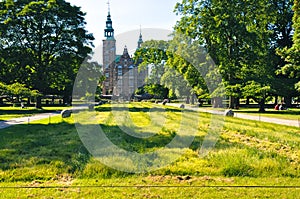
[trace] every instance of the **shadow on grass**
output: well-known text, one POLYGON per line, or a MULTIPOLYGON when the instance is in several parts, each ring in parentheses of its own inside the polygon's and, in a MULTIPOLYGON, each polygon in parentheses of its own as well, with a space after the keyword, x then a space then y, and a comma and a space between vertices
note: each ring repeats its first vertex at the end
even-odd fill
MULTIPOLYGON (((98 176, 125 176, 130 174, 117 171, 98 162, 93 171, 86 171, 87 167, 91 160, 91 156, 82 142, 73 124, 62 122, 63 123, 46 125, 38 124, 27 124, 14 126, 0 130, 0 172, 0 182, 18 181, 50 180, 62 175, 69 175, 74 177, 85 176, 89 173, 98 176)), ((144 153, 156 150, 165 146, 175 137, 176 133, 167 129, 163 129, 162 133, 155 134, 151 137, 146 139, 142 139, 131 136, 125 133, 117 126, 111 126, 101 125, 107 137, 117 146, 128 151, 135 151, 139 153, 144 153)), ((89 129, 89 125, 84 125, 84 129, 89 129)), ((197 140, 202 139, 197 137, 197 140)), ((86 134, 89 135, 87 130, 86 134)))
POLYGON ((0 176, 0 181, 21 181, 44 180, 52 179, 59 175, 66 173, 73 175, 83 169, 90 158, 90 156, 88 152, 81 142, 74 126, 68 123, 67 123, 45 125, 40 124, 24 125, 18 125, 8 128, 0 130, 0 134, 1 138, 0 143, 0 168, 3 172, 0 176))
MULTIPOLYGON (((0 130, 0 171, 0 181, 20 181, 49 180, 65 174, 90 178, 97 176, 102 177, 124 176, 128 175, 105 166, 98 162, 90 163, 91 156, 81 141, 74 125, 67 123, 59 123, 61 124, 40 125, 42 124, 30 125, 20 125, 0 130), (91 166, 87 167, 88 163, 91 166)), ((245 143, 235 143, 221 137, 215 147, 214 152, 223 151, 223 153, 216 153, 215 155, 208 157, 207 161, 216 167, 221 169, 219 174, 230 177, 235 176, 260 176, 260 172, 267 175, 267 171, 260 170, 252 166, 249 162, 243 160, 243 153, 236 155, 236 149, 246 149, 246 154, 248 159, 254 159, 260 162, 264 160, 268 161, 274 158, 272 161, 277 162, 272 171, 279 172, 279 167, 288 168, 287 158, 275 152, 264 151, 254 146, 249 146, 245 143), (229 160, 234 161, 231 164, 229 160)), ((156 134, 149 138, 141 139, 133 137, 123 132, 118 126, 108 125, 101 125, 106 135, 115 145, 128 151, 135 151, 139 153, 145 153, 166 146, 175 137, 176 133, 165 129, 160 133, 156 134)), ((189 148, 196 151, 200 148, 205 136, 196 136, 189 148)), ((282 171, 277 175, 288 175, 290 176, 297 175, 289 171, 282 171)), ((172 174, 183 172, 175 169, 172 174)), ((84 128, 89 129, 89 125, 83 125, 84 128)), ((186 171, 190 176, 194 174, 190 172, 186 171)), ((184 160, 189 162, 189 156, 184 160)), ((168 172, 166 169, 160 172, 168 172)), ((179 142, 178 149, 181 149, 179 142)))

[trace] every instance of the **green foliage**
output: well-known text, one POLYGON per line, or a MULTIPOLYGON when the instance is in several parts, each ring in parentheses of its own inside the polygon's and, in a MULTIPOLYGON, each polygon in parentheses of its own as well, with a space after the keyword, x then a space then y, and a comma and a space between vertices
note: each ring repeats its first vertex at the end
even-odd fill
POLYGON ((36 90, 32 90, 26 87, 25 84, 17 83, 6 85, 0 82, 0 94, 9 96, 10 100, 13 101, 19 102, 22 101, 22 98, 27 97, 27 98, 32 97, 37 97, 42 95, 36 90), (14 99, 15 97, 16 99, 16 100, 14 99))
POLYGON ((77 75, 74 86, 73 91, 73 96, 82 96, 82 100, 93 101, 96 99, 98 99, 102 92, 102 82, 104 81, 105 77, 102 73, 101 68, 102 70, 102 66, 98 63, 94 61, 92 61, 92 57, 88 56, 87 57, 82 63, 77 75))
POLYGON ((159 84, 149 84, 144 86, 144 91, 145 91, 150 94, 154 96, 159 99, 163 99, 168 97, 169 90, 163 86, 159 84))
MULTIPOLYGON (((177 3, 175 10, 176 13, 182 16, 175 26, 175 32, 186 36, 190 38, 190 42, 185 42, 187 46, 196 43, 204 47, 217 66, 217 70, 222 76, 222 81, 225 86, 225 90, 219 88, 213 89, 212 96, 221 96, 226 95, 231 96, 230 101, 234 100, 234 98, 244 96, 242 89, 249 82, 255 81, 258 84, 269 87, 273 90, 267 95, 283 95, 289 97, 296 94, 292 87, 293 83, 283 76, 276 76, 275 72, 280 66, 284 65, 284 61, 276 54, 276 48, 283 48, 291 45, 291 40, 292 30, 290 21, 292 14, 291 6, 292 0, 282 0, 278 1, 260 0, 255 2, 238 0, 230 1, 225 0, 210 1, 184 0, 180 3, 177 3)), ((180 68, 180 73, 186 76, 190 75, 192 81, 196 81, 199 76, 196 72, 188 68, 188 64, 183 61, 172 62, 180 68)), ((258 93, 252 89, 253 93, 246 92, 247 96, 256 96, 260 93, 260 98, 265 98, 265 93, 261 92, 258 93)), ((263 110, 264 103, 260 103, 260 109, 263 110)), ((193 54, 193 51, 189 50, 188 53, 193 54)), ((215 85, 221 84, 218 81, 215 85)), ((211 73, 215 72, 210 69, 211 73)), ((205 75, 204 80, 207 82, 205 75)))
POLYGON ((1 11, 0 16, 0 80, 8 85, 18 81, 21 84, 25 84, 28 88, 35 89, 44 94, 58 94, 66 96, 71 94, 74 80, 80 64, 91 50, 91 41, 94 39, 92 35, 87 33, 85 29, 84 13, 78 8, 63 0, 32 1, 28 0, 22 1, 13 1, 8 0, 0 2, 1 11))
MULTIPOLYGON (((300 41, 300 18, 299 20, 300 13, 299 2, 298 0, 294 0, 294 4, 293 11, 294 9, 293 24, 294 31, 293 38, 293 44, 289 49, 288 46, 282 50, 277 51, 281 56, 285 58, 286 64, 281 68, 280 68, 278 72, 288 76, 292 78, 299 78, 300 76, 300 61, 299 63, 300 57, 299 49, 300 41)), ((299 81, 296 85, 296 87, 300 92, 299 85, 299 81)))
POLYGON ((211 77, 209 77, 210 73, 215 69, 211 68, 213 64, 207 56, 207 52, 199 45, 197 41, 193 41, 192 39, 185 36, 179 33, 175 32, 173 39, 170 43, 168 54, 169 58, 167 62, 174 74, 174 76, 178 76, 181 82, 178 86, 177 90, 179 90, 187 95, 186 93, 192 93, 198 96, 202 96, 207 94, 210 92, 212 93, 214 89, 215 83, 218 82, 218 78, 213 82, 211 77), (186 89, 182 88, 186 86, 186 89), (179 72, 180 76, 177 75, 179 72))
POLYGON ((271 89, 270 86, 264 86, 254 81, 249 81, 251 82, 247 82, 245 86, 242 88, 243 94, 246 97, 250 97, 259 102, 263 99, 265 99, 268 94, 269 93, 271 89))

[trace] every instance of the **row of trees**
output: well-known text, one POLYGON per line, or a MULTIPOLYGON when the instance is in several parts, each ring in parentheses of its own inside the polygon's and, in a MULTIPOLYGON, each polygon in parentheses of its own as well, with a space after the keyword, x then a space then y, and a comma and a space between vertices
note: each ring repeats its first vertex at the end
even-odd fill
MULTIPOLYGON (((159 41, 148 41, 136 52, 135 57, 143 60, 140 68, 151 64, 152 75, 148 77, 146 91, 154 93, 161 92, 162 95, 178 96, 182 95, 195 94, 200 98, 211 98, 218 102, 219 97, 230 96, 230 107, 238 106, 239 98, 243 97, 252 98, 260 104, 260 111, 264 111, 264 104, 269 96, 284 96, 285 102, 289 105, 293 96, 298 96, 300 88, 299 37, 299 7, 298 0, 259 0, 254 2, 249 0, 183 0, 175 6, 175 12, 182 17, 174 27, 174 36, 172 40, 167 42, 159 41)), ((85 30, 85 14, 81 12, 79 7, 73 6, 63 0, 5 0, 0 2, 0 72, 1 94, 11 93, 10 88, 21 88, 27 96, 35 96, 37 100, 37 107, 41 107, 41 95, 59 95, 64 96, 64 102, 69 104, 75 78, 81 64, 91 51, 93 36, 85 30)), ((92 64, 94 68, 98 68, 97 64, 92 64)))
POLYGON ((41 108, 41 95, 59 95, 63 97, 65 103, 70 103, 73 85, 77 72, 82 62, 92 50, 92 42, 94 39, 93 35, 88 33, 85 28, 86 23, 84 18, 85 14, 81 11, 79 7, 73 6, 69 3, 63 0, 5 0, 0 2, 0 82, 4 85, 14 85, 18 82, 21 87, 42 94, 37 96, 37 101, 36 106, 41 108))
POLYGON ((10 85, 6 85, 0 82, 0 97, 1 95, 0 101, 0 105, 3 104, 3 99, 5 99, 14 103, 20 103, 21 99, 26 98, 29 102, 31 98, 33 98, 38 99, 36 98, 40 96, 40 93, 36 90, 31 90, 27 88, 24 84, 16 83, 10 85))
POLYGON ((208 96, 212 97, 229 96, 229 107, 238 106, 240 97, 253 98, 260 106, 260 111, 264 111, 264 106, 267 98, 271 96, 283 96, 286 104, 290 105, 292 97, 300 95, 294 84, 300 87, 300 83, 296 84, 299 80, 299 44, 300 39, 298 30, 300 25, 298 0, 260 0, 256 1, 244 0, 184 0, 176 4, 175 12, 182 17, 174 28, 174 38, 162 47, 159 41, 145 42, 141 49, 136 53, 136 57, 144 59, 144 65, 151 63, 156 69, 162 66, 166 77, 170 67, 182 75, 187 84, 198 97, 208 96), (208 54, 216 67, 210 69, 205 67, 204 62, 197 63, 193 61, 203 54, 194 52, 203 48, 208 54), (218 72, 221 76, 220 85, 209 92, 207 83, 213 80, 212 74, 218 72), (205 69, 205 73, 198 72, 205 69), (181 48, 185 48, 184 53, 181 48))

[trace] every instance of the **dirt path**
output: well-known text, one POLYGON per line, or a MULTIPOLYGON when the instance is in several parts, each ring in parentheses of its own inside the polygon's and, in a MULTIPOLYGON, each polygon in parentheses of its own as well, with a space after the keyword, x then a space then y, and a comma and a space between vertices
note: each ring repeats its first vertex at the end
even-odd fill
MULTIPOLYGON (((265 122, 278 124, 283 125, 299 127, 300 129, 300 121, 294 120, 280 119, 278 118, 266 117, 259 115, 251 115, 239 113, 234 113, 234 117, 251 120, 253 120, 265 122)), ((189 105, 183 104, 185 105, 185 109, 203 112, 207 112, 209 113, 223 115, 225 111, 209 110, 204 108, 200 108, 194 105, 189 105)), ((174 104, 170 103, 166 105, 177 107, 180 107, 181 104, 174 104)))
POLYGON ((56 112, 52 113, 43 113, 30 116, 26 117, 13 118, 13 119, 8 120, 0 121, 0 129, 3 129, 9 127, 13 125, 22 124, 31 123, 29 122, 43 119, 58 115, 59 113, 60 112, 56 112))

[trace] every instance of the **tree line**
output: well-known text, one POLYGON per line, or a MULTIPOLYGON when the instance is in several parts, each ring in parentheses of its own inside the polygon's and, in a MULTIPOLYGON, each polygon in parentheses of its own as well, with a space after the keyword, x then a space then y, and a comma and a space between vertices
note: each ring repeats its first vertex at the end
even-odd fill
MULTIPOLYGON (((176 4, 174 12, 181 17, 175 25, 173 39, 169 41, 146 41, 135 54, 135 60, 143 60, 140 68, 151 64, 152 73, 147 80, 147 84, 143 89, 150 93, 159 93, 167 97, 193 94, 200 98, 211 98, 216 105, 224 95, 229 97, 229 107, 239 106, 239 99, 244 98, 256 100, 260 107, 260 111, 264 111, 265 102, 271 97, 284 97, 285 104, 290 105, 292 97, 299 96, 300 85, 299 80, 300 75, 299 58, 299 0, 260 0, 256 1, 244 0, 183 0, 176 4), (220 82, 215 74, 221 74, 220 82)), ((36 98, 36 107, 41 107, 41 96, 46 95, 56 95, 63 96, 64 103, 70 103, 74 82, 80 66, 92 50, 94 37, 86 29, 85 15, 78 6, 73 6, 64 0, 5 0, 0 2, 0 94, 12 96, 14 100, 24 96, 36 98)), ((94 63, 90 67, 100 69, 94 63)))
MULTIPOLYGON (((239 106, 239 98, 254 99, 260 106, 260 111, 264 111, 265 102, 271 97, 283 97, 285 103, 290 106, 292 97, 299 96, 300 85, 299 80, 300 75, 299 70, 299 28, 300 24, 298 0, 260 0, 256 1, 244 0, 184 0, 176 4, 175 11, 181 17, 174 27, 174 37, 171 41, 165 42, 163 48, 161 41, 146 41, 136 53, 135 57, 144 59, 142 67, 148 64, 152 64, 152 68, 163 68, 162 77, 171 76, 168 72, 171 68, 181 75, 191 88, 191 92, 196 94, 198 98, 207 97, 211 98, 229 96, 229 108, 239 106), (220 83, 223 87, 216 87, 213 92, 209 92, 207 86, 207 77, 215 71, 207 72, 204 76, 198 72, 201 67, 194 64, 191 58, 199 59, 199 53, 193 53, 193 47, 186 47, 188 55, 178 56, 178 52, 185 45, 202 47, 214 62, 216 66, 215 70, 221 75, 222 79, 220 83), (185 41, 178 39, 177 35, 187 36, 185 41)), ((166 83, 166 77, 159 82, 170 88, 166 83)))

